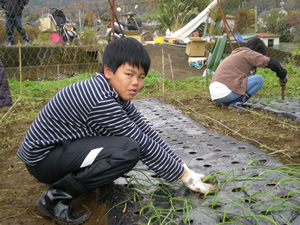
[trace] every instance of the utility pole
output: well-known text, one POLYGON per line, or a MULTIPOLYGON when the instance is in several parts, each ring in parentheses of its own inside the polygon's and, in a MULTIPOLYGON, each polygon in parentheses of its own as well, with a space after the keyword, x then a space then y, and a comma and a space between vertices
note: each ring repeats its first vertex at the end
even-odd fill
POLYGON ((79 25, 80 33, 82 31, 81 24, 81 18, 80 9, 79 12, 79 25))
POLYGON ((255 5, 255 33, 257 33, 257 5, 255 5))

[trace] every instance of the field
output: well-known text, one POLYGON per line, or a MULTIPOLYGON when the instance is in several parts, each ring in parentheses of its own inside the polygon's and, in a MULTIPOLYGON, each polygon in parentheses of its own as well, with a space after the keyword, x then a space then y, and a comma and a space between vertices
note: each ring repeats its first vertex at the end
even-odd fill
MULTIPOLYGON (((207 92, 206 85, 210 77, 201 77, 203 69, 199 70, 189 66, 187 60, 187 56, 184 52, 184 48, 169 46, 162 46, 157 45, 147 46, 152 62, 151 68, 162 73, 162 53, 165 57, 164 73, 168 80, 164 89, 159 85, 154 87, 148 86, 137 98, 150 97, 156 98, 165 103, 174 105, 189 117, 215 132, 231 137, 250 144, 269 154, 285 164, 300 164, 300 123, 264 111, 254 110, 241 111, 231 110, 220 107, 211 101, 207 92), (168 53, 173 61, 170 66, 168 59, 168 53), (173 88, 172 80, 176 81, 176 89, 173 88)), ((48 187, 36 182, 26 170, 25 166, 16 156, 16 152, 29 126, 38 113, 47 102, 50 97, 28 98, 24 97, 18 101, 19 97, 14 94, 13 99, 16 103, 12 110, 8 112, 9 107, 0 108, 0 119, 7 113, 0 125, 0 135, 1 139, 0 146, 0 225, 15 224, 53 224, 53 222, 42 215, 36 206, 36 202, 40 194, 48 187)), ((92 217, 84 224, 107 224, 106 205, 98 205, 95 201, 94 192, 80 197, 74 202, 76 208, 88 208, 93 212, 92 217)), ((266 84, 267 90, 262 90, 261 94, 271 93, 266 97, 279 98, 281 93, 278 83, 271 87, 266 84)), ((299 87, 287 85, 286 96, 291 97, 299 101, 299 87)), ((289 80, 299 84, 300 71, 289 69, 289 80)), ((275 77, 274 73, 269 75, 275 77)))

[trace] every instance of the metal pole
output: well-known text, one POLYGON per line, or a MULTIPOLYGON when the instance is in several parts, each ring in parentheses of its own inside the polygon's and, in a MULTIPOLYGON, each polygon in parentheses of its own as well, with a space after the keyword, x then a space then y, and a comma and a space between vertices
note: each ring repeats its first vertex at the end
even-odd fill
MULTIPOLYGON (((118 24, 123 37, 124 37, 125 33, 124 35, 122 28, 121 30, 121 26, 117 16, 116 15, 114 11, 113 10, 114 17, 116 20, 118 24)), ((113 7, 113 6, 111 2, 109 1, 111 0, 108 0, 108 1, 110 5, 112 9, 113 7)), ((114 30, 114 25, 113 28, 114 30)))
POLYGON ((228 27, 230 31, 236 42, 238 46, 239 48, 240 46, 240 45, 235 36, 228 23, 227 20, 225 20, 228 27))
POLYGON ((219 0, 217 0, 219 8, 220 13, 223 21, 224 27, 226 31, 229 43, 232 51, 234 50, 231 42, 229 33, 226 25, 226 21, 222 11, 221 5, 219 0))
POLYGON ((115 8, 114 0, 112 0, 112 28, 113 38, 112 39, 114 40, 115 27, 114 26, 114 19, 115 11, 114 6, 115 8))

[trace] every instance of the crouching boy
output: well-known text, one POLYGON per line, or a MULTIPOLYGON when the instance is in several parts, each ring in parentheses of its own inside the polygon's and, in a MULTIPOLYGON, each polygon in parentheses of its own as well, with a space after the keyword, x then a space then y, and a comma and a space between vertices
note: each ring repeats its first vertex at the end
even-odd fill
POLYGON ((42 193, 37 203, 39 208, 43 213, 62 224, 80 224, 87 220, 91 214, 89 210, 78 212, 74 211, 71 205, 71 201, 82 193, 92 191, 118 178, 133 168, 136 164, 140 160, 156 173, 170 182, 181 180, 191 190, 202 193, 215 189, 212 185, 202 183, 204 176, 189 169, 159 136, 141 117, 130 100, 141 90, 150 66, 150 58, 144 46, 134 39, 130 38, 114 40, 105 49, 100 73, 93 76, 89 79, 72 84, 59 91, 47 104, 41 111, 28 130, 24 139, 16 155, 25 163, 30 174, 40 182, 49 184, 49 189, 42 193))

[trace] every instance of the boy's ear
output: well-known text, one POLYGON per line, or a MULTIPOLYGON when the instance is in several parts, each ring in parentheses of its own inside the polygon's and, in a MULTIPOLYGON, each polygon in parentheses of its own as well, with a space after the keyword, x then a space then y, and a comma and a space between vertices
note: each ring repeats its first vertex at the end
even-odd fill
POLYGON ((104 75, 107 80, 110 80, 113 73, 112 72, 110 68, 108 68, 105 64, 104 69, 104 75))

